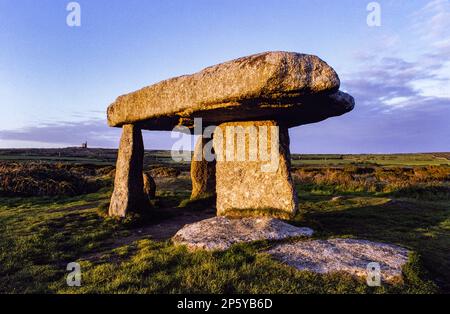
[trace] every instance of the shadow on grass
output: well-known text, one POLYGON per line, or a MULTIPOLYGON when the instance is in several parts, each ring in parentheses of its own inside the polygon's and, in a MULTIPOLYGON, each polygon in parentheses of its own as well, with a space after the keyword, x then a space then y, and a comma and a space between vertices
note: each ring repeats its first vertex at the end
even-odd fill
POLYGON ((215 210, 216 204, 216 195, 214 194, 209 194, 202 197, 197 198, 193 199, 188 198, 181 201, 178 206, 180 208, 184 208, 190 210, 209 210, 207 209, 215 210))

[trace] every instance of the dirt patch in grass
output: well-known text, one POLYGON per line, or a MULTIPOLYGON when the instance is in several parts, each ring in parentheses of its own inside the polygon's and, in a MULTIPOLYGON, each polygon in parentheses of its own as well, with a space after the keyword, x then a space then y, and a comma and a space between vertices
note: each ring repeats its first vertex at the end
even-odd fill
POLYGON ((210 218, 215 216, 215 212, 214 209, 193 210, 192 209, 188 210, 184 208, 165 208, 165 217, 149 222, 145 223, 138 227, 129 229, 127 236, 111 239, 103 246, 101 251, 95 252, 82 257, 80 259, 91 261, 97 260, 110 251, 121 247, 133 245, 134 242, 145 239, 150 239, 156 241, 163 241, 170 240, 175 234, 179 230, 184 226, 204 219, 210 218))

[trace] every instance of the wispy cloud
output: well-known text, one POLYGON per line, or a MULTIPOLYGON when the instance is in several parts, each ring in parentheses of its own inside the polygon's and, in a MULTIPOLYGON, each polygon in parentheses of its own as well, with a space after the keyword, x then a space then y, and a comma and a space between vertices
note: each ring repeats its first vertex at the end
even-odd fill
POLYGON ((408 49, 414 51, 415 58, 411 57, 405 57, 406 47, 398 48, 402 41, 398 34, 388 35, 384 34, 366 50, 356 54, 357 71, 346 73, 343 80, 343 86, 356 96, 358 105, 371 107, 372 111, 390 112, 396 110, 414 110, 418 108, 438 111, 450 104, 450 0, 432 0, 411 15, 410 24, 405 27, 418 37, 408 49), (433 107, 424 107, 430 104, 434 103, 433 107))
POLYGON ((431 110, 438 110, 443 106, 450 106, 450 92, 448 87, 450 86, 450 77, 442 74, 448 66, 444 63, 449 57, 444 54, 435 54, 431 55, 423 55, 419 61, 410 62, 398 57, 368 57, 360 69, 352 73, 347 74, 343 79, 343 88, 350 91, 355 97, 359 105, 370 107, 372 110, 389 111, 397 109, 405 109, 412 110, 419 108, 424 108, 425 104, 431 102, 435 103, 435 107, 428 108, 431 110))
POLYGON ((31 126, 19 129, 7 130, 0 130, 0 139, 5 140, 9 140, 33 142, 41 142, 54 144, 57 143, 68 145, 78 145, 87 140, 92 146, 113 146, 117 145, 118 130, 112 128, 108 128, 104 120, 88 120, 79 122, 67 121, 41 124, 36 126, 31 126))
POLYGON ((299 141, 291 141, 294 151, 315 152, 391 152, 450 151, 450 142, 446 139, 450 138, 450 59, 450 9, 448 0, 436 0, 428 3, 419 11, 414 13, 411 25, 406 25, 406 29, 413 29, 417 37, 413 47, 398 47, 412 39, 399 37, 403 32, 392 34, 380 34, 379 40, 374 40, 371 47, 358 51, 355 55, 354 69, 345 73, 341 73, 342 88, 355 96, 356 106, 352 112, 336 119, 331 119, 321 122, 320 128, 315 125, 302 126, 291 131, 293 138, 298 137, 299 141), (408 54, 406 49, 414 49, 414 54, 408 54))
POLYGON ((450 0, 434 0, 429 2, 420 9, 412 14, 413 23, 412 24, 412 29, 420 35, 421 39, 427 42, 437 48, 445 48, 450 46, 449 36, 450 32, 450 0))

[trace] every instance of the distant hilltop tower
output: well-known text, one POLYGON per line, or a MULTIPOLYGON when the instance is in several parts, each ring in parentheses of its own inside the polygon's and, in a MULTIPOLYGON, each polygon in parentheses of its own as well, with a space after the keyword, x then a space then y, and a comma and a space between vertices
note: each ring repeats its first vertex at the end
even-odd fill
POLYGON ((87 147, 87 142, 88 141, 84 142, 81 144, 81 148, 82 148, 86 149, 87 147))

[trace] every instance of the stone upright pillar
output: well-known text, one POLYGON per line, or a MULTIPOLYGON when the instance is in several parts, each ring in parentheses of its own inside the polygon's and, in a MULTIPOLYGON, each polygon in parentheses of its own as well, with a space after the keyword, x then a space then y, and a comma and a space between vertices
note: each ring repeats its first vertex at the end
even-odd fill
POLYGON ((192 188, 191 199, 195 199, 207 196, 215 195, 215 187, 216 183, 215 178, 215 160, 211 161, 207 161, 205 158, 205 154, 204 150, 205 146, 207 140, 200 136, 197 141, 195 146, 194 153, 193 157, 191 161, 191 176, 192 188))
POLYGON ((131 124, 122 125, 122 134, 119 147, 116 165, 116 173, 114 183, 114 190, 111 199, 109 210, 109 216, 125 217, 128 212, 135 212, 142 211, 146 204, 143 189, 143 161, 144 149, 141 129, 131 124))
POLYGON ((220 124, 214 134, 214 147, 217 158, 216 171, 217 214, 229 216, 247 216, 264 215, 282 218, 292 217, 297 212, 297 197, 290 171, 289 137, 287 128, 279 125, 276 121, 248 121, 244 122, 230 122, 220 124))
POLYGON ((144 195, 146 195, 149 200, 151 200, 155 198, 156 194, 156 184, 152 176, 148 173, 143 172, 143 189, 144 195))

